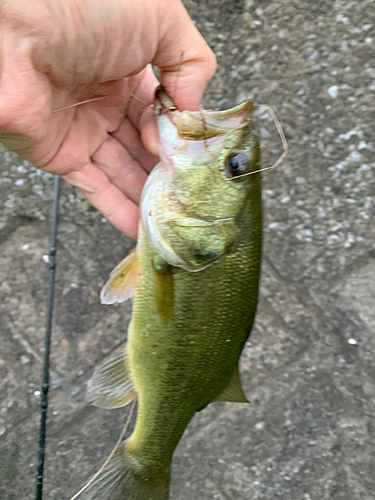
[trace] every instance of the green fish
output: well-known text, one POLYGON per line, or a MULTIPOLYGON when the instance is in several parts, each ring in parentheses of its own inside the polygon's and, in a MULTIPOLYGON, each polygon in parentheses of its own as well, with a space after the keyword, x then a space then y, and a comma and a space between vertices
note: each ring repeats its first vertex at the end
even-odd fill
POLYGON ((259 170, 260 156, 259 144, 252 122, 252 101, 247 101, 230 110, 222 111, 179 112, 162 86, 157 88, 155 99, 155 111, 160 137, 160 162, 151 173, 142 192, 139 237, 136 250, 114 269, 101 294, 101 302, 109 304, 133 298, 133 311, 124 352, 96 370, 88 386, 88 400, 103 408, 118 408, 138 397, 138 411, 134 431, 115 453, 101 473, 86 491, 87 498, 111 500, 163 500, 168 498, 171 462, 174 451, 186 427, 194 415, 213 401, 248 402, 241 386, 238 364, 240 355, 251 330, 256 309, 260 268, 262 227, 260 174, 246 175, 259 170))

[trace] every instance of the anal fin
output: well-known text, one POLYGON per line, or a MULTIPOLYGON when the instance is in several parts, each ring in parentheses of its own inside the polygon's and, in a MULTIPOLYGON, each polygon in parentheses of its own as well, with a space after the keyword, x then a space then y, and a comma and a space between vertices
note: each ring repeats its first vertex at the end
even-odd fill
POLYGON ((109 409, 123 407, 132 401, 137 395, 126 367, 126 345, 124 350, 96 369, 87 385, 87 391, 86 395, 87 401, 100 408, 109 409))
POLYGON ((138 269, 136 252, 135 248, 126 258, 121 261, 111 273, 109 278, 105 284, 101 291, 100 298, 102 304, 111 304, 124 302, 132 297, 134 293, 136 283, 136 279, 138 275, 138 269))
POLYGON ((215 401, 237 402, 248 403, 249 402, 245 395, 242 387, 241 382, 238 366, 237 366, 235 371, 231 378, 229 383, 225 390, 216 397, 215 401))

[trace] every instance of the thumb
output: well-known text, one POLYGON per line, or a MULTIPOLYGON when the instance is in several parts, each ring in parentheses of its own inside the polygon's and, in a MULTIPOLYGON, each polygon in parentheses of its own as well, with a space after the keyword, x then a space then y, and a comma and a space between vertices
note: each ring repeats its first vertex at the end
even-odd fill
POLYGON ((213 53, 193 23, 181 1, 177 0, 169 0, 160 3, 164 6, 159 11, 161 32, 156 54, 152 63, 160 69, 161 73, 160 78, 161 82, 180 109, 197 110, 202 96, 216 69, 216 60, 213 53))

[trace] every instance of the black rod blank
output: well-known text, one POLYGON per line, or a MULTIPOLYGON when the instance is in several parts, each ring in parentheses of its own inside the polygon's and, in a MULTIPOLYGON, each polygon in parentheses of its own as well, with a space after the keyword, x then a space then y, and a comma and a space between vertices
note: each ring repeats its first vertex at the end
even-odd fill
POLYGON ((54 291, 55 277, 56 255, 56 243, 58 216, 59 188, 59 178, 56 174, 54 178, 53 203, 51 231, 51 238, 49 256, 49 281, 47 305, 46 331, 45 336, 44 354, 43 381, 41 392, 41 409, 40 432, 39 443, 38 462, 36 482, 36 491, 35 500, 42 500, 43 492, 43 485, 46 439, 47 418, 48 406, 48 396, 50 376, 50 357, 51 335, 54 291))

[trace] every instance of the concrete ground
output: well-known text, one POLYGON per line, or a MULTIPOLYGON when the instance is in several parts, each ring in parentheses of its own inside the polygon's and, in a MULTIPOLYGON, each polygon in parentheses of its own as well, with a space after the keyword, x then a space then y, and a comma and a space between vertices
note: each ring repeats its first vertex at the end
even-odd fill
MULTIPOLYGON (((375 1, 239 0, 186 1, 186 7, 218 57, 218 70, 204 101, 206 107, 222 109, 248 97, 274 107, 284 128, 291 151, 281 167, 263 174, 264 226, 264 253, 259 310, 252 336, 243 353, 241 371, 251 405, 215 403, 193 418, 174 456, 171 500, 328 500, 370 500, 375 498, 375 368, 374 363, 375 341, 375 183, 375 118, 375 1)), ((104 411, 87 405, 84 399, 85 385, 95 366, 124 341, 131 306, 100 306, 98 294, 108 273, 134 244, 107 224, 72 188, 64 184, 61 195, 52 353, 52 373, 44 499, 68 500, 111 451, 129 410, 104 411)), ((48 268, 43 255, 48 253, 53 178, 37 171, 11 153, 0 150, 0 499, 5 500, 30 500, 34 495, 39 419, 39 392, 41 380, 48 268)), ((274 125, 264 111, 255 112, 260 130, 264 166, 270 165, 281 152, 274 125)))

